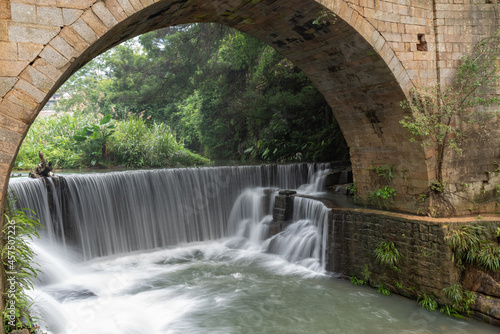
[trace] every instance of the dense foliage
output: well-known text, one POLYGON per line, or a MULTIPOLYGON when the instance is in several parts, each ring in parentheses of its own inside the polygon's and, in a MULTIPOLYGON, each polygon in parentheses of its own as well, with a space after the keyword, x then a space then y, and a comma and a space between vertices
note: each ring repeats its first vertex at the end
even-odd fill
POLYGON ((31 247, 30 240, 39 237, 37 229, 40 225, 39 220, 33 217, 34 213, 23 210, 14 210, 8 201, 4 213, 4 225, 1 232, 2 246, 1 253, 2 257, 3 271, 5 274, 4 286, 5 292, 2 297, 4 302, 5 307, 1 314, 2 321, 6 333, 20 329, 29 329, 31 334, 40 327, 33 321, 38 319, 32 311, 31 307, 33 301, 28 295, 26 291, 34 289, 34 280, 38 277, 39 267, 34 261, 35 255, 31 247))
POLYGON ((323 160, 342 159, 347 156, 347 146, 329 107, 323 97, 301 71, 270 47, 247 35, 230 28, 213 24, 191 24, 167 28, 149 33, 116 47, 90 62, 63 86, 62 90, 71 93, 72 98, 60 101, 59 108, 66 111, 98 112, 119 119, 126 118, 129 112, 138 114, 142 112, 151 117, 151 121, 166 123, 174 130, 179 140, 188 148, 215 159, 255 159, 270 161, 323 160))
POLYGON ((128 167, 159 167, 208 164, 209 160, 191 152, 178 143, 171 129, 166 124, 153 122, 149 125, 142 114, 137 115, 129 114, 126 119, 115 121, 101 115, 78 113, 61 113, 54 117, 38 118, 31 127, 16 158, 14 169, 30 169, 39 164, 38 151, 42 151, 47 159, 51 161, 57 168, 74 168, 113 165, 122 165, 128 167), (85 140, 81 140, 82 135, 88 135, 85 140))

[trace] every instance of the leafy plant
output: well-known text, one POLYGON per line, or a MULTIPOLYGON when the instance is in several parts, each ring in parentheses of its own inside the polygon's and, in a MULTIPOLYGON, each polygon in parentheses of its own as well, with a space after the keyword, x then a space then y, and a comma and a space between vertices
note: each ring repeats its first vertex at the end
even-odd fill
POLYGON ((495 272, 500 269, 500 246, 493 244, 482 244, 480 248, 477 252, 476 258, 476 262, 482 267, 487 270, 495 272))
POLYGON ((443 290, 445 296, 448 300, 450 305, 446 306, 440 311, 447 315, 456 316, 460 317, 459 313, 462 313, 468 315, 471 313, 470 306, 475 303, 475 293, 468 290, 463 289, 461 285, 457 283, 448 287, 443 290))
POLYGON ((350 279, 351 283, 355 285, 365 285, 368 283, 365 280, 357 278, 356 276, 351 276, 350 279))
POLYGON ((88 148, 87 152, 91 158, 92 165, 95 165, 99 159, 105 160, 107 157, 107 147, 108 139, 114 132, 115 125, 111 121, 111 115, 108 114, 101 119, 98 124, 93 124, 85 125, 80 132, 73 135, 73 139, 78 143, 82 143, 88 140, 90 142, 88 148))
POLYGON ((486 270, 494 272, 500 270, 500 247, 495 243, 490 242, 485 239, 485 231, 484 226, 464 225, 457 229, 454 229, 449 232, 445 238, 445 240, 453 251, 453 260, 460 268, 465 269, 465 265, 475 263, 486 270))
POLYGON ((399 289, 402 290, 404 289, 404 286, 398 281, 394 281, 395 286, 399 289))
POLYGON ((463 317, 459 312, 458 310, 448 305, 444 305, 440 310, 440 312, 447 316, 460 318, 464 318, 463 317))
POLYGON ((6 293, 3 297, 6 306, 1 315, 5 330, 8 332, 18 329, 26 328, 33 330, 38 327, 34 322, 35 318, 30 310, 32 302, 25 291, 34 289, 33 279, 37 278, 40 271, 33 261, 35 255, 28 241, 39 237, 37 229, 40 225, 39 221, 34 216, 34 212, 23 210, 13 210, 8 202, 4 214, 4 226, 2 230, 2 248, 1 252, 3 268, 7 276, 7 282, 6 293))
POLYGON ((391 291, 385 287, 381 285, 377 287, 377 290, 379 293, 387 296, 391 294, 391 291))
POLYGON ((395 246, 393 242, 388 242, 382 241, 374 251, 376 258, 381 264, 389 267, 394 270, 399 272, 401 270, 397 266, 402 257, 401 255, 395 246))
POLYGON ((446 183, 441 181, 437 181, 435 180, 431 182, 430 186, 429 186, 431 191, 435 193, 440 194, 444 193, 446 187, 446 183))
POLYGON ((438 305, 436 301, 432 296, 427 296, 424 292, 424 294, 419 296, 417 300, 419 304, 422 308, 427 310, 429 311, 433 311, 437 309, 438 307, 438 305))
POLYGON ((397 192, 394 188, 388 185, 384 187, 376 190, 367 197, 371 201, 377 200, 378 204, 382 207, 387 208, 387 204, 386 201, 390 199, 392 203, 392 199, 396 196, 397 192))
POLYGON ((385 178, 387 182, 391 182, 393 180, 395 172, 395 168, 394 165, 385 164, 381 166, 375 166, 372 161, 372 166, 371 168, 376 172, 378 176, 383 177, 385 178))
POLYGON ((450 246, 453 251, 453 260, 459 267, 464 268, 465 263, 473 263, 476 259, 478 251, 481 245, 481 239, 479 235, 484 232, 484 226, 464 225, 459 228, 450 230, 445 238, 446 243, 450 246))
POLYGON ((359 199, 358 194, 358 189, 356 183, 352 183, 351 185, 347 186, 347 191, 349 195, 353 196, 353 198, 355 202, 359 199))

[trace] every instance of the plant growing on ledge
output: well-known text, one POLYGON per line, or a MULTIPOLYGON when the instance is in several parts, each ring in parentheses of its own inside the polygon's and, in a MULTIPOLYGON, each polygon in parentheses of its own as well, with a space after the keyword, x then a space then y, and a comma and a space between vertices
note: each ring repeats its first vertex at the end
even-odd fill
POLYGON ((464 270, 467 263, 472 264, 476 264, 485 270, 495 272, 500 269, 500 248, 497 244, 486 239, 484 226, 480 226, 464 225, 457 229, 452 229, 444 239, 451 248, 453 252, 453 260, 458 267, 464 270))
POLYGON ((388 242, 382 241, 374 251, 376 258, 381 264, 389 267, 398 273, 401 270, 397 266, 402 257, 401 255, 395 246, 393 242, 388 242))
POLYGON ((396 195, 396 189, 395 189, 390 186, 386 185, 385 187, 378 189, 369 195, 368 198, 371 201, 377 200, 380 207, 388 208, 387 207, 387 202, 385 201, 390 200, 392 204, 392 202, 396 195))

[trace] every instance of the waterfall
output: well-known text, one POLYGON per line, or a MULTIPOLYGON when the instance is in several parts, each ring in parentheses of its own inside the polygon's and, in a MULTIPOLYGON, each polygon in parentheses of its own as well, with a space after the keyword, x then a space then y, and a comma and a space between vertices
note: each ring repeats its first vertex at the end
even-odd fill
POLYGON ((300 262, 307 256, 317 259, 324 269, 326 227, 324 213, 314 213, 312 201, 323 207, 321 203, 312 200, 296 198, 297 202, 294 223, 273 240, 272 245, 263 243, 267 236, 276 189, 297 189, 304 184, 311 183, 308 189, 318 192, 318 178, 328 168, 329 164, 291 164, 254 166, 191 168, 70 175, 59 179, 12 180, 10 185, 11 195, 17 197, 16 207, 33 209, 44 226, 43 237, 55 243, 77 249, 85 260, 108 255, 168 247, 191 242, 235 238, 245 239, 249 245, 273 253, 279 254, 293 262, 300 262), (295 249, 285 251, 285 244, 295 249))
POLYGON ((307 198, 295 197, 292 221, 282 232, 272 237, 265 241, 264 246, 267 252, 278 254, 291 262, 298 263, 313 270, 318 271, 324 269, 326 264, 326 252, 328 233, 328 214, 330 210, 320 201, 307 198))

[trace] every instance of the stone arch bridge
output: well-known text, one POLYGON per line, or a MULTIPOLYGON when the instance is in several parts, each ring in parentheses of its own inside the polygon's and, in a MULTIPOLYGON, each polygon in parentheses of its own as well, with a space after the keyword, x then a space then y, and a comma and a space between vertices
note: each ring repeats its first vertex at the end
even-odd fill
MULTIPOLYGON (((5 197, 10 172, 20 145, 30 125, 49 98, 72 74, 94 57, 123 41, 149 31, 172 25, 196 22, 215 22, 236 28, 269 44, 303 70, 325 97, 331 107, 349 146, 355 181, 361 195, 366 195, 383 185, 372 166, 394 166, 395 177, 390 183, 397 191, 397 197, 390 207, 416 213, 418 194, 428 191, 429 182, 436 178, 436 153, 417 142, 409 142, 399 122, 408 112, 400 107, 400 102, 408 97, 411 87, 424 87, 451 80, 462 55, 466 54, 476 42, 489 35, 498 24, 494 4, 485 0, 171 0, 0 0, 0 186, 5 197)), ((493 193, 496 181, 495 173, 485 173, 500 156, 497 123, 491 123, 490 137, 474 145, 461 157, 449 155, 443 172, 451 190, 456 190, 466 183, 471 186, 453 201, 461 211, 467 212, 471 200, 485 192, 493 193)))

